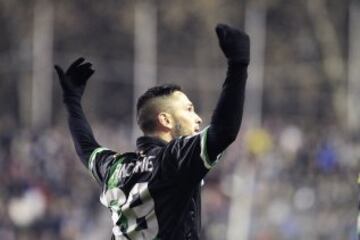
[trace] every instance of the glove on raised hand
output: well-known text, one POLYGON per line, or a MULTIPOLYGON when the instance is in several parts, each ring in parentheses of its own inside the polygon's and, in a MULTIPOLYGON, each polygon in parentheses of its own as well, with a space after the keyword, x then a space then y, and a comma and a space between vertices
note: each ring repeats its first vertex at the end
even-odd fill
POLYGON ((95 72, 92 68, 91 70, 92 63, 84 62, 86 60, 83 58, 79 58, 72 63, 65 73, 62 68, 55 64, 55 68, 59 77, 60 84, 62 88, 64 100, 68 98, 76 98, 81 99, 85 89, 86 84, 91 75, 95 72))
POLYGON ((219 40, 219 44, 227 59, 231 62, 237 62, 245 64, 249 64, 250 58, 250 40, 248 35, 244 32, 240 30, 236 29, 224 24, 218 24, 215 29, 219 40))

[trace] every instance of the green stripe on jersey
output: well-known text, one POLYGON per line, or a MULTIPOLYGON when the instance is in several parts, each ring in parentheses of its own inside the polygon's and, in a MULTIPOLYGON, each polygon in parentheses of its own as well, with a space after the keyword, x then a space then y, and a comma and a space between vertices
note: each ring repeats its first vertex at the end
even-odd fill
POLYGON ((217 162, 221 157, 222 155, 222 153, 219 154, 214 162, 211 161, 208 155, 207 144, 207 135, 209 126, 202 130, 200 134, 201 138, 201 155, 200 153, 201 158, 203 161, 204 165, 207 169, 211 169, 217 162))
POLYGON ((109 149, 102 147, 98 147, 100 148, 96 148, 92 153, 90 156, 88 165, 88 169, 92 172, 94 164, 96 157, 97 154, 105 150, 109 150, 109 149))

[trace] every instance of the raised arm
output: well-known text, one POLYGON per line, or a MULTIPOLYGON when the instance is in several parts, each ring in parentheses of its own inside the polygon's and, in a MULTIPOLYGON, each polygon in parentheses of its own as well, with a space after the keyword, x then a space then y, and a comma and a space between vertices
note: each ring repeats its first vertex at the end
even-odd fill
POLYGON ((63 92, 63 101, 66 107, 68 114, 68 122, 70 130, 75 147, 77 153, 83 163, 88 166, 89 157, 94 150, 100 146, 95 139, 91 128, 84 114, 81 104, 81 99, 85 89, 87 81, 94 72, 91 68, 91 63, 86 63, 83 58, 79 58, 71 64, 71 65, 65 73, 60 67, 56 65, 55 68, 59 77, 60 84, 63 92))
POLYGON ((247 69, 250 59, 250 40, 248 35, 241 31, 223 24, 219 24, 216 28, 216 32, 219 40, 219 44, 227 59, 228 65, 227 75, 222 87, 222 91, 216 107, 213 113, 210 126, 207 131, 207 146, 209 157, 210 159, 215 160, 218 154, 219 154, 235 140, 240 128, 242 120, 244 100, 246 80, 247 80, 247 69))

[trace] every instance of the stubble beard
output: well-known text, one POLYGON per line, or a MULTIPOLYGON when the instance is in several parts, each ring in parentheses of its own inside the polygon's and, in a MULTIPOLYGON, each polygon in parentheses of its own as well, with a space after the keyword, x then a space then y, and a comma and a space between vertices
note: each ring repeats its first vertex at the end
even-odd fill
POLYGON ((189 136, 193 134, 189 129, 184 128, 182 124, 181 124, 177 121, 176 120, 174 127, 173 133, 173 137, 175 138, 183 136, 189 136))
POLYGON ((174 136, 175 138, 180 137, 185 135, 183 129, 183 127, 177 122, 175 123, 174 132, 174 136))

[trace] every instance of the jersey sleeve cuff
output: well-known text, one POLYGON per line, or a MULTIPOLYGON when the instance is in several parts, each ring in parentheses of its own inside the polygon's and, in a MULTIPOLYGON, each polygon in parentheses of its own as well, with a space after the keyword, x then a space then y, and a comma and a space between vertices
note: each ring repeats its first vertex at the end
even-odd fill
POLYGON ((214 160, 209 158, 207 147, 207 134, 209 126, 208 126, 200 132, 201 142, 201 151, 200 155, 205 167, 208 169, 211 169, 218 161, 221 157, 222 157, 223 153, 218 154, 214 160))

